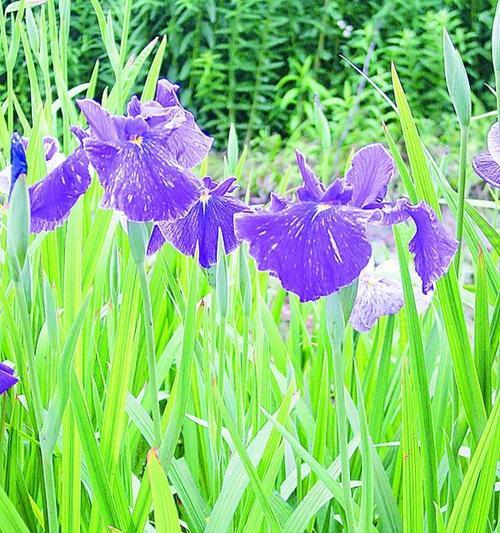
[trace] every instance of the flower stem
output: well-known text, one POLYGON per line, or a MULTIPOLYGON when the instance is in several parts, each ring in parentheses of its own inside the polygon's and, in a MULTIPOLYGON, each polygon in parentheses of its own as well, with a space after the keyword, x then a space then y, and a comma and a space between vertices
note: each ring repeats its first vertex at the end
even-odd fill
MULTIPOLYGON (((39 437, 41 428, 43 424, 42 412, 42 405, 39 382, 36 370, 33 341, 32 336, 27 301, 22 283, 19 279, 18 281, 14 281, 14 285, 20 313, 21 327, 26 345, 26 351, 27 359, 21 363, 26 364, 28 371, 28 383, 24 383, 25 390, 29 389, 30 391, 28 395, 31 399, 34 415, 36 433, 39 437)), ((58 531, 57 506, 54 478, 53 464, 51 454, 45 453, 42 442, 41 447, 42 465, 48 523, 47 529, 50 533, 58 531)))
POLYGON ((337 412, 337 428, 342 480, 342 487, 344 498, 344 509, 346 517, 346 531, 356 531, 354 514, 352 504, 352 496, 350 486, 350 466, 348 448, 348 433, 346 407, 344 389, 344 362, 342 350, 342 342, 344 330, 344 324, 343 315, 340 298, 337 292, 327 297, 327 304, 326 309, 328 325, 328 333, 333 357, 334 373, 335 401, 337 412))
POLYGON ((468 137, 469 128, 468 125, 460 125, 460 149, 459 172, 458 201, 457 226, 456 231, 456 237, 459 243, 455 260, 455 267, 457 272, 457 276, 459 276, 460 268, 461 252, 463 229, 463 221, 465 197, 466 172, 468 137))
POLYGON ((155 443, 156 447, 160 445, 161 437, 161 418, 159 406, 158 391, 158 382, 156 364, 156 355, 152 309, 151 299, 149 285, 147 277, 145 263, 143 262, 137 264, 138 273, 141 289, 143 301, 143 318, 146 335, 146 343, 148 367, 150 396, 155 443))

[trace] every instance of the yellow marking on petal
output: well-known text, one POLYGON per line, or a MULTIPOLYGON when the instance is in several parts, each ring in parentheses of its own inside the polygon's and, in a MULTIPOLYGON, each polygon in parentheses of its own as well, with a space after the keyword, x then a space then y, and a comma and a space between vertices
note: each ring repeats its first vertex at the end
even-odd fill
POLYGON ((315 212, 312 218, 312 221, 314 221, 319 214, 331 208, 332 206, 329 204, 318 204, 316 207, 315 212))
POLYGON ((143 136, 136 136, 135 138, 131 139, 131 143, 132 142, 136 144, 141 145, 143 141, 143 136))

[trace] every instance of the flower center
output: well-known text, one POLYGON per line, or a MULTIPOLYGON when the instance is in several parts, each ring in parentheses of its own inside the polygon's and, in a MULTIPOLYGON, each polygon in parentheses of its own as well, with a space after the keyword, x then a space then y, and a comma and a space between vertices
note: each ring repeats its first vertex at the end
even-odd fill
POLYGON ((333 206, 332 205, 324 203, 321 203, 316 206, 314 214, 312 218, 312 222, 313 221, 323 212, 331 208, 333 206))
POLYGON ((143 136, 139 135, 138 135, 129 140, 132 140, 130 141, 136 144, 141 145, 143 141, 143 136))
POLYGON ((206 205, 208 202, 209 198, 209 194, 208 190, 205 190, 200 196, 200 201, 201 203, 206 205))

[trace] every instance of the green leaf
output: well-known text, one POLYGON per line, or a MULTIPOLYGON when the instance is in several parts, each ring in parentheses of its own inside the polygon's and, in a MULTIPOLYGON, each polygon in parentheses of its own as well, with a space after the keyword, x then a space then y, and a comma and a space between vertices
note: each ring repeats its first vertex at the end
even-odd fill
POLYGON ((239 152, 238 147, 238 142, 237 135, 235 127, 233 123, 231 123, 229 131, 228 143, 227 156, 228 172, 231 176, 236 174, 236 167, 238 163, 239 152))
POLYGON ((465 68, 459 53, 455 48, 447 31, 443 29, 443 44, 445 73, 446 81, 449 94, 459 121, 462 126, 469 126, 471 115, 471 101, 470 86, 465 68))
POLYGON ((165 36, 161 41, 158 49, 153 60, 146 79, 143 90, 141 98, 142 102, 143 101, 153 100, 155 95, 156 90, 156 86, 161 68, 162 63, 165 51, 167 40, 165 36))
MULTIPOLYGON (((483 428, 486 421, 486 416, 477 374, 475 367, 460 293, 454 267, 450 265, 449 271, 437 283, 437 291, 442 311, 456 379, 469 424, 475 439, 479 440, 483 428)), ((392 67, 392 76, 395 96, 401 125, 410 163, 410 167, 418 198, 426 201, 439 216, 440 212, 438 199, 434 187, 425 153, 405 94, 394 66, 392 67)))
MULTIPOLYGON (((418 403, 417 395, 414 387, 412 371, 406 359, 403 363, 402 376, 402 432, 401 445, 403 488, 402 493, 403 521, 403 531, 418 533, 424 531, 423 483, 421 453, 419 447, 419 442, 417 422, 419 416, 416 407, 418 403)), ((427 511, 434 515, 434 505, 427 511)))
MULTIPOLYGON (((14 533, 29 533, 29 530, 21 518, 16 508, 4 490, 0 485, 0 524, 4 525, 8 523, 8 531, 14 533)), ((0 529, 4 528, 0 525, 0 529)))
MULTIPOLYGON (((417 418, 419 425, 419 432, 423 458, 423 470, 425 479, 424 490, 426 509, 426 517, 429 531, 434 531, 436 527, 436 521, 434 503, 439 501, 438 484, 438 473, 434 431, 431 409, 429 387, 425 364, 425 356, 421 330, 416 308, 413 290, 408 265, 408 254, 402 242, 399 228, 395 227, 394 232, 398 255, 404 294, 405 306, 405 314, 407 319, 409 332, 409 352, 411 373, 415 375, 416 385, 416 394, 410 392, 412 411, 412 416, 417 418)), ((406 434, 408 447, 413 447, 416 442, 416 437, 406 434)), ((415 484, 419 481, 411 475, 408 482, 412 487, 411 491, 416 489, 415 484)), ((409 520, 413 525, 421 518, 410 514, 409 520)), ((406 430, 411 433, 415 429, 411 427, 406 430)))
POLYGON ((11 275, 14 281, 19 281, 24 267, 28 246, 30 219, 30 215, 28 191, 26 180, 26 175, 20 175, 15 183, 11 195, 9 213, 7 220, 7 246, 8 262, 11 275))
POLYGON ((180 533, 181 531, 179 520, 175 503, 166 475, 160 463, 157 453, 155 449, 151 449, 148 454, 147 461, 147 468, 152 494, 154 515, 155 519, 155 528, 158 533, 180 533))
POLYGON ((493 494, 496 464, 498 457, 498 444, 500 436, 500 399, 498 396, 496 401, 466 473, 453 508, 447 527, 448 533, 460 533, 472 531, 484 531, 493 494))

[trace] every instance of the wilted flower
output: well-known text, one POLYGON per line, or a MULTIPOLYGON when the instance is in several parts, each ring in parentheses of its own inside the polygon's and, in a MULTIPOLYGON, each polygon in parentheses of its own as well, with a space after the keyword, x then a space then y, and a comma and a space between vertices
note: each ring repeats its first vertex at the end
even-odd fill
POLYGON ((4 393, 14 386, 19 380, 14 376, 14 370, 9 366, 4 363, 0 363, 0 394, 4 393))
POLYGON ((114 116, 90 99, 77 101, 79 106, 85 116, 90 127, 90 135, 83 139, 84 149, 104 189, 102 206, 123 212, 130 221, 152 221, 169 220, 184 214, 197 199, 199 186, 196 177, 188 170, 203 160, 211 147, 212 139, 204 134, 197 125, 192 115, 181 106, 176 94, 178 87, 165 80, 160 80, 157 85, 156 99, 152 101, 142 102, 135 96, 129 102, 126 116, 114 116))
MULTIPOLYGON (((404 305, 404 297, 398 262, 394 260, 388 260, 375 267, 372 258, 368 264, 360 273, 356 298, 349 321, 355 330, 362 332, 370 330, 380 317, 397 313, 404 305)), ((428 306, 433 293, 423 294, 420 289, 415 288, 415 294, 416 309, 420 312, 424 312, 428 306)), ((412 282, 417 274, 410 270, 412 282)))
POLYGON ((184 254, 194 256, 197 246, 199 250, 199 261, 202 267, 207 268, 217 262, 217 246, 219 231, 222 236, 225 252, 228 254, 236 248, 239 242, 235 235, 234 228, 234 215, 249 209, 243 202, 227 194, 233 191, 236 178, 228 178, 218 185, 208 176, 202 179, 204 187, 198 199, 185 216, 169 222, 160 222, 153 230, 148 249, 148 254, 154 253, 167 241, 184 254))
POLYGON ((367 224, 390 225, 412 218, 416 225, 416 232, 409 246, 414 255, 416 271, 421 279, 423 293, 430 291, 435 281, 445 273, 457 248, 457 242, 447 234, 443 226, 429 206, 422 202, 412 206, 406 198, 394 202, 384 202, 388 184, 394 173, 394 161, 381 144, 372 144, 358 151, 354 156, 345 178, 336 180, 325 190, 301 153, 297 151, 297 162, 305 184, 297 190, 298 201, 292 202, 274 198, 269 211, 240 215, 236 222, 236 236, 250 242, 250 254, 256 259, 259 269, 268 270, 279 278, 284 288, 297 294, 301 301, 314 300, 332 293, 354 281, 369 261, 372 251, 366 235, 367 224))
MULTIPOLYGON (((44 140, 45 155, 49 172, 46 177, 29 187, 30 207, 30 230, 35 233, 52 230, 63 223, 67 218, 71 209, 79 198, 87 189, 91 181, 88 165, 88 161, 81 147, 77 148, 66 160, 59 151, 57 141, 47 136, 44 140)), ((12 164, 9 168, 11 175, 10 191, 20 175, 28 173, 25 149, 27 142, 16 133, 12 135, 11 152, 12 164)))
POLYGON ((493 187, 500 188, 500 123, 496 122, 490 129, 488 135, 488 150, 481 153, 474 157, 472 161, 472 164, 476 174, 493 187))

